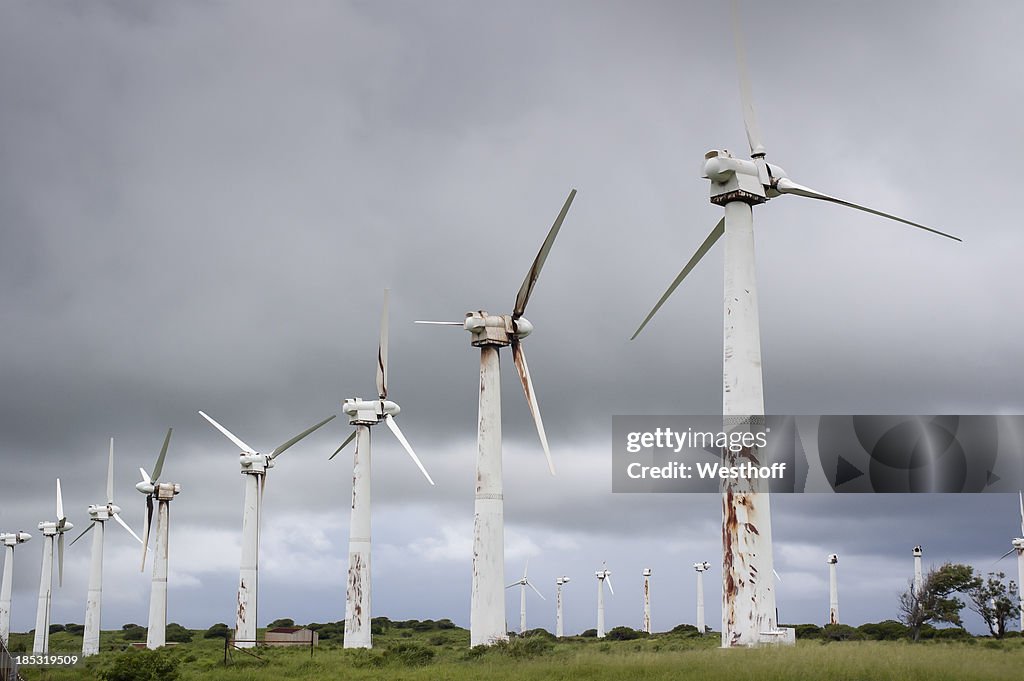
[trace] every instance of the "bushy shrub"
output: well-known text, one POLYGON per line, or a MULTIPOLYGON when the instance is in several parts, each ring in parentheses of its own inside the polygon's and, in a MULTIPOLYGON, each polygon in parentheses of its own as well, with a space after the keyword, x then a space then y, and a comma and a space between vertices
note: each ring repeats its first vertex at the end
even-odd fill
POLYGON ((865 634, 869 638, 875 640, 898 640, 910 637, 910 631, 907 626, 895 620, 891 619, 876 623, 866 623, 858 627, 858 630, 865 634))
POLYGON ((65 631, 72 634, 77 635, 81 635, 84 633, 85 627, 83 624, 69 623, 65 625, 65 631))
POLYGON ((671 629, 669 633, 676 634, 696 634, 700 633, 697 627, 693 625, 689 624, 679 624, 671 629))
POLYGON ((822 637, 831 641, 839 641, 862 640, 866 637, 864 634, 853 627, 849 625, 839 624, 827 624, 822 629, 822 637))
POLYGON ((282 627, 294 627, 295 623, 293 619, 289 618, 280 618, 268 623, 266 629, 272 629, 282 627))
POLYGON ((203 636, 208 639, 213 638, 219 638, 230 639, 232 632, 226 623, 218 623, 213 625, 208 629, 206 631, 203 636))
POLYGON ((606 633, 606 637, 610 640, 634 640, 646 636, 646 633, 624 626, 615 626, 606 633))
POLYGON ((108 667, 99 672, 99 677, 104 681, 176 681, 180 675, 178 661, 163 651, 131 651, 118 655, 108 667))
POLYGON ((580 637, 589 638, 597 636, 597 629, 587 629, 580 634, 580 637))
POLYGON ((181 625, 173 622, 166 625, 165 634, 165 638, 167 642, 183 643, 187 643, 191 642, 193 637, 192 632, 181 625))
POLYGON ((400 643, 393 647, 384 651, 383 660, 386 664, 394 664, 402 666, 420 666, 428 664, 432 661, 435 656, 435 652, 431 649, 414 643, 400 643))
POLYGON ((522 635, 522 637, 540 637, 549 640, 555 640, 556 637, 545 629, 541 628, 536 628, 525 631, 522 635))
POLYGON ((128 641, 142 641, 147 639, 147 629, 139 625, 133 623, 122 625, 123 635, 124 639, 128 641))
POLYGON ((822 638, 823 632, 822 627, 814 624, 802 624, 794 625, 795 633, 797 639, 817 639, 822 638))
POLYGON ((49 633, 52 634, 60 632, 65 631, 65 626, 61 624, 50 624, 49 627, 49 633))
POLYGON ((959 640, 972 638, 972 635, 964 629, 957 627, 950 627, 948 628, 938 629, 935 634, 935 639, 946 640, 959 640))

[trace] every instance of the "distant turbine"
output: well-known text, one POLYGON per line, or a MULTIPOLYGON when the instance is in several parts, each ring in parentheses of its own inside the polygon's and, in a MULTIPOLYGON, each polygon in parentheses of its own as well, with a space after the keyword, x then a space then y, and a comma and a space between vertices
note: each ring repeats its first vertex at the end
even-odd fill
POLYGON ((470 620, 471 646, 488 645, 506 639, 504 603, 504 541, 499 348, 511 345, 512 353, 547 461, 550 472, 555 475, 547 440, 522 345, 522 339, 532 332, 533 326, 523 315, 542 268, 576 193, 572 190, 550 230, 519 291, 511 315, 491 315, 482 310, 467 313, 464 322, 416 322, 462 327, 472 334, 471 344, 481 349, 478 425, 478 453, 476 467, 473 564, 470 620))
POLYGON ((49 651, 49 647, 52 582, 52 571, 55 536, 57 541, 58 555, 59 585, 62 585, 64 554, 64 534, 73 528, 72 523, 68 522, 64 512, 59 477, 56 482, 56 521, 42 521, 37 525, 43 536, 43 544, 42 565, 36 623, 33 647, 33 655, 46 655, 49 651))
POLYGON ((1016 552, 1017 556, 1018 572, 1018 591, 1020 611, 1020 630, 1024 633, 1024 492, 1019 492, 1020 515, 1021 521, 1021 537, 1014 538, 1011 543, 1012 548, 1000 557, 999 561, 1008 556, 1012 553, 1016 552))
POLYGON ((71 542, 71 546, 91 530, 95 528, 91 553, 91 565, 84 626, 82 655, 85 657, 99 653, 99 645, 101 617, 103 554, 105 522, 112 518, 142 544, 142 539, 137 536, 119 515, 121 510, 113 501, 113 439, 111 437, 108 460, 106 493, 107 503, 100 505, 89 505, 88 510, 91 521, 84 531, 71 542))
POLYGON ((385 289, 377 363, 377 378, 378 400, 367 401, 357 397, 344 400, 342 408, 356 429, 329 458, 333 460, 354 438, 356 442, 353 458, 353 480, 349 538, 348 569, 346 595, 344 648, 372 648, 371 617, 371 428, 384 421, 430 484, 434 483, 399 428, 394 416, 400 412, 399 405, 387 399, 388 355, 388 291, 385 289))
POLYGON ((837 566, 838 558, 837 554, 830 554, 827 558, 827 563, 829 567, 829 624, 839 624, 838 588, 837 585, 837 566))
POLYGON ((560 638, 564 636, 563 601, 562 598, 562 586, 572 581, 566 576, 556 577, 556 637, 560 638))
POLYGON ((239 461, 245 480, 239 585, 236 602, 235 646, 241 648, 248 648, 256 646, 258 602, 258 562, 262 499, 268 470, 274 466, 274 459, 286 450, 333 419, 333 415, 309 428, 275 448, 270 454, 260 454, 246 444, 204 412, 197 412, 240 449, 239 461))
POLYGON ((649 582, 652 571, 650 568, 643 568, 643 595, 644 599, 643 606, 643 617, 642 630, 646 633, 651 634, 651 628, 650 593, 650 587, 649 582))
POLYGON ((32 536, 28 533, 21 531, 14 533, 6 533, 0 534, 0 540, 5 548, 4 570, 2 580, 0 584, 0 642, 7 646, 9 638, 12 587, 14 560, 14 549, 19 544, 29 541, 32 536))
POLYGON ((612 583, 610 578, 611 572, 604 567, 601 570, 594 573, 597 579, 597 637, 601 638, 605 637, 605 619, 604 584, 607 580, 609 592, 614 596, 614 591, 612 587, 612 583))
POLYGON ((506 586, 506 589, 516 586, 520 586, 520 627, 519 631, 520 635, 524 634, 526 630, 526 586, 530 587, 543 600, 547 600, 527 578, 528 566, 528 560, 524 569, 524 573, 521 579, 506 586))
POLYGON ((922 565, 922 558, 923 552, 922 547, 919 545, 913 548, 912 553, 914 560, 914 586, 913 586, 915 594, 920 594, 923 582, 922 565))
POLYGON ((703 573, 710 568, 710 563, 705 561, 700 563, 694 563, 693 566, 696 572, 696 592, 697 602, 696 625, 700 635, 705 636, 707 629, 705 619, 704 587, 703 580, 703 573))
MULTIPOLYGON (((727 432, 745 430, 763 425, 764 407, 760 339, 755 271, 752 208, 784 193, 837 204, 901 222, 954 240, 958 238, 896 216, 827 195, 791 181, 781 167, 767 163, 754 111, 739 28, 738 10, 734 2, 734 24, 741 85, 741 98, 751 160, 737 159, 724 149, 706 152, 702 170, 711 183, 711 202, 724 208, 724 217, 719 221, 634 333, 634 339, 720 237, 725 236, 725 267, 723 379, 723 426, 727 432)), ((768 492, 756 492, 747 480, 726 480, 723 492, 723 572, 722 647, 753 646, 767 642, 788 641, 792 633, 778 628, 774 583, 765 577, 773 570, 771 521, 768 492)), ((727 449, 723 454, 726 467, 749 462, 760 466, 761 454, 755 446, 736 452, 727 449)))
POLYGON ((158 503, 155 555, 153 565, 147 637, 147 649, 154 649, 164 646, 166 642, 167 587, 169 536, 169 503, 182 490, 179 483, 159 482, 172 431, 169 427, 151 477, 140 467, 142 480, 135 485, 138 491, 146 495, 146 510, 144 530, 142 562, 140 571, 144 570, 152 521, 154 498, 158 503))

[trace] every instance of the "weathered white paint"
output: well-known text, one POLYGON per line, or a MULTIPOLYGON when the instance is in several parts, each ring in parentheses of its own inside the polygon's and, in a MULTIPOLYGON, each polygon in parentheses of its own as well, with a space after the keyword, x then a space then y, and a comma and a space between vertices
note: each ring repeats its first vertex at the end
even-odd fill
POLYGON ((604 576, 598 576, 597 585, 597 638, 605 638, 605 622, 604 583, 604 576))
POLYGON ((643 615, 642 630, 650 635, 651 632, 651 617, 650 594, 650 582, 651 570, 648 568, 643 570, 643 615))
MULTIPOLYGON (((768 493, 750 493, 747 480, 725 481, 723 497, 723 578, 722 647, 754 646, 777 629, 773 572, 771 524, 768 493)), ((729 428, 729 417, 764 416, 764 407, 751 204, 740 201, 725 203, 725 258, 723 410, 729 428)), ((757 457, 757 449, 741 451, 741 457, 757 457)), ((726 466, 743 462, 730 452, 726 466)))
POLYGON ((1012 545, 1015 550, 1017 555, 1018 577, 1017 585, 1018 585, 1019 604, 1021 608, 1020 615, 1020 631, 1024 633, 1024 538, 1017 538, 1013 540, 1012 545))
POLYGON ((526 584, 520 584, 520 620, 519 631, 520 635, 524 634, 526 630, 526 584))
POLYGON ((914 559, 914 590, 915 594, 920 594, 923 582, 922 565, 922 555, 923 551, 921 546, 915 546, 912 552, 914 559))
POLYGON ((9 642, 10 615, 13 573, 14 550, 15 546, 13 542, 9 544, 5 542, 4 545, 5 551, 3 576, 0 582, 0 641, 5 645, 9 642))
POLYGON ((43 536, 42 563, 33 648, 33 655, 46 655, 49 651, 49 633, 54 545, 57 534, 56 523, 40 523, 39 527, 43 536))
POLYGON ((345 619, 344 648, 372 648, 371 621, 371 433, 368 425, 356 425, 355 449, 353 456, 353 481, 351 505, 345 619))
POLYGON ((556 637, 560 638, 564 636, 563 603, 562 596, 562 586, 571 580, 567 577, 560 577, 556 579, 556 637))
POLYGON ((500 380, 498 347, 494 345, 481 345, 481 352, 478 426, 478 453, 476 465, 476 484, 474 510, 474 533, 470 623, 471 635, 471 646, 492 644, 508 638, 505 628, 503 511, 500 380))
POLYGON ((105 520, 93 519, 94 526, 92 530, 93 534, 91 550, 91 558, 86 607, 83 637, 82 656, 98 655, 101 624, 102 582, 103 562, 103 546, 105 531, 105 520))
POLYGON ((701 636, 705 635, 706 631, 704 588, 703 574, 710 566, 706 563, 693 564, 696 572, 696 624, 698 631, 701 636))
POLYGON ((266 455, 243 455, 241 459, 250 459, 263 458, 263 462, 251 464, 250 468, 242 467, 244 482, 244 497, 239 578, 236 605, 235 645, 240 648, 250 648, 255 646, 257 635, 259 527, 260 523, 261 492, 263 479, 266 474, 266 455))
POLYGON ((836 624, 840 623, 839 614, 837 576, 837 569, 838 555, 832 554, 827 558, 827 563, 829 567, 829 624, 836 624))
MULTIPOLYGON (((152 577, 147 639, 147 649, 154 649, 164 646, 166 641, 167 585, 168 564, 169 514, 169 501, 159 499, 156 510, 157 520, 152 577)), ((160 488, 170 483, 159 483, 160 488)))

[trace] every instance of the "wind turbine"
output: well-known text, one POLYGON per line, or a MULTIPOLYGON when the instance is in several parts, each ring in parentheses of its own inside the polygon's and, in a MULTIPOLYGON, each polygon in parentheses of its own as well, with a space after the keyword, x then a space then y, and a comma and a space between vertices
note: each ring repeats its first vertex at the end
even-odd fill
POLYGON ((652 571, 650 568, 643 568, 643 584, 644 606, 643 623, 642 630, 649 635, 651 632, 650 595, 649 582, 652 571))
POLYGON ((707 629, 705 619, 704 589, 703 578, 703 573, 710 569, 710 563, 705 561, 700 563, 694 563, 693 566, 696 572, 697 579, 696 592, 697 603, 696 624, 698 630, 701 636, 705 636, 707 629))
POLYGON ((240 648, 247 648, 256 646, 258 601, 258 564, 260 519, 263 493, 268 469, 273 467, 275 458, 305 437, 335 418, 334 415, 309 428, 280 445, 269 454, 260 454, 250 447, 204 412, 197 412, 231 441, 240 448, 239 461, 242 473, 245 478, 239 587, 237 592, 236 607, 235 645, 240 648))
POLYGON ((566 576, 556 577, 556 637, 560 638, 564 636, 563 601, 562 598, 562 587, 572 580, 566 576))
POLYGON ((154 499, 158 502, 157 517, 156 543, 152 577, 147 639, 147 649, 156 649, 166 644, 166 629, 169 517, 169 503, 182 490, 179 483, 159 482, 172 431, 169 427, 151 477, 143 468, 139 468, 142 479, 135 487, 139 492, 146 495, 146 512, 144 530, 142 562, 140 571, 144 570, 148 549, 148 543, 152 521, 154 499))
POLYGON ((920 594, 923 582, 922 565, 922 558, 923 552, 922 547, 919 545, 913 548, 912 553, 914 560, 914 594, 920 594))
POLYGON ((829 624, 839 624, 839 618, 838 596, 837 577, 837 568, 838 558, 837 554, 830 554, 827 558, 827 563, 829 567, 829 594, 830 598, 829 603, 829 624))
POLYGON ((1020 610, 1020 630, 1024 633, 1024 492, 1019 492, 1019 497, 1021 524, 1021 537, 1014 538, 1011 543, 1012 548, 1000 557, 999 561, 1015 552, 1017 553, 1018 573, 1018 591, 1020 610))
POLYGON ((471 646, 492 644, 508 638, 505 630, 504 591, 503 491, 502 478, 499 348, 511 345, 513 360, 516 365, 550 471, 554 476, 554 468, 521 341, 533 331, 533 326, 523 315, 542 268, 576 193, 574 188, 570 193, 535 259, 517 295, 512 315, 491 315, 482 310, 467 313, 464 322, 416 322, 462 327, 471 333, 471 345, 481 349, 478 424, 478 449, 474 511, 474 537, 470 624, 471 632, 471 646))
POLYGON ((142 544, 142 539, 137 536, 119 515, 121 510, 113 501, 113 438, 111 438, 109 451, 107 473, 107 503, 100 505, 89 505, 88 510, 91 521, 84 531, 71 542, 71 546, 95 527, 91 552, 91 564, 84 626, 82 656, 84 657, 99 653, 99 644, 101 616, 103 557, 103 547, 106 521, 112 518, 142 544))
POLYGON ((377 379, 378 400, 367 401, 357 397, 344 400, 342 408, 355 428, 353 432, 331 456, 331 460, 355 438, 356 444, 353 456, 353 481, 349 539, 349 560, 347 581, 344 648, 371 648, 371 446, 370 428, 384 421, 430 484, 434 483, 399 428, 394 418, 400 411, 399 405, 387 399, 388 329, 388 291, 385 289, 377 363, 377 379))
MULTIPOLYGON (((881 216, 958 241, 956 237, 897 216, 825 194, 791 181, 781 167, 768 163, 755 116, 739 26, 738 11, 734 2, 733 8, 743 113, 751 160, 735 158, 726 150, 711 150, 704 155, 704 176, 711 181, 710 202, 723 207, 725 213, 631 337, 635 338, 679 285, 721 237, 725 237, 723 380, 723 410, 725 431, 744 430, 763 423, 764 408, 754 251, 752 207, 784 194, 825 201, 881 216)), ((723 481, 723 570, 722 647, 748 646, 788 639, 778 627, 773 582, 765 577, 772 571, 772 536, 768 492, 756 492, 748 480, 723 481)), ((748 462, 759 466, 761 454, 756 448, 746 448, 738 452, 723 451, 726 467, 748 462)))
POLYGON ((49 650, 49 632, 51 605, 54 542, 56 537, 58 553, 58 569, 59 585, 63 584, 64 534, 73 528, 73 524, 67 521, 63 508, 60 478, 56 482, 56 520, 40 522, 37 527, 43 534, 43 552, 38 605, 33 648, 33 655, 46 655, 49 650))
POLYGON ((604 584, 607 580, 609 590, 612 596, 614 593, 610 577, 612 573, 604 565, 602 570, 594 572, 597 579, 597 602, 598 606, 597 615, 597 637, 601 638, 605 637, 605 617, 604 594, 604 584))
POLYGON ((526 587, 529 586, 543 600, 547 600, 527 578, 528 566, 528 560, 524 568, 524 573, 521 579, 506 586, 506 589, 516 586, 520 586, 520 635, 524 634, 526 630, 526 587))
POLYGON ((2 580, 0 584, 0 642, 7 646, 9 638, 14 558, 14 551, 16 546, 31 539, 31 535, 23 531, 13 533, 0 533, 0 542, 5 548, 4 568, 2 580))

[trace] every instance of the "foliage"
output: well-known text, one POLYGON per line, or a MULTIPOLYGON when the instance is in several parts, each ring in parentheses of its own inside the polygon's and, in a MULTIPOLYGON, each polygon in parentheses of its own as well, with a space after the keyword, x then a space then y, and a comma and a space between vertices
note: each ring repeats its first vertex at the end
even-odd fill
POLYGON ((191 642, 193 637, 192 632, 181 625, 173 622, 166 625, 165 634, 166 642, 185 643, 191 642))
POLYGON ((436 654, 432 649, 413 643, 406 643, 402 642, 393 647, 386 649, 382 658, 383 662, 387 664, 393 664, 401 666, 421 666, 430 663, 434 658, 436 654))
POLYGON ((85 628, 84 624, 68 623, 65 626, 65 631, 72 634, 77 635, 83 635, 85 628))
POLYGON ((820 639, 823 635, 823 630, 821 626, 807 623, 809 624, 803 624, 793 625, 797 640, 807 639, 820 639))
MULTIPOLYGON (((859 631, 872 640, 898 640, 909 637, 910 631, 907 626, 895 620, 887 620, 877 623, 866 623, 858 627, 859 631)), ((800 634, 798 629, 797 635, 799 639, 800 634)))
POLYGON ((294 627, 295 623, 293 619, 289 618, 280 618, 268 623, 266 629, 272 629, 282 627, 294 627))
POLYGON ((1011 579, 1008 584, 1004 583, 1006 576, 1003 572, 989 572, 986 579, 978 577, 967 593, 970 599, 969 607, 983 618, 992 636, 998 639, 1003 638, 1007 632, 1007 624, 1020 615, 1018 587, 1011 579))
POLYGON ((50 624, 49 627, 49 633, 52 634, 65 631, 65 626, 60 624, 50 624))
POLYGON ((676 634, 683 634, 688 635, 699 634, 698 628, 696 626, 689 624, 679 624, 671 629, 669 633, 676 634))
POLYGON ((857 629, 849 625, 841 624, 829 624, 822 627, 821 634, 822 638, 831 641, 853 641, 865 639, 865 635, 857 629))
POLYGON ((180 675, 178 660, 172 657, 164 651, 155 651, 145 650, 122 653, 115 657, 112 664, 99 672, 100 680, 105 681, 176 681, 180 675))
POLYGON ((919 640, 923 625, 932 622, 943 622, 962 627, 960 613, 965 604, 955 594, 967 592, 976 582, 971 566, 947 563, 940 567, 931 569, 925 577, 919 591, 914 588, 913 582, 910 582, 907 589, 900 597, 899 605, 901 621, 908 626, 915 641, 919 640))
POLYGON ((122 634, 125 641, 142 641, 147 639, 147 628, 141 626, 133 623, 122 625, 122 634))
POLYGON ((341 620, 333 623, 309 623, 306 628, 317 632, 320 641, 325 641, 333 639, 342 640, 344 639, 345 620, 341 620))
POLYGON ((587 638, 597 637, 597 629, 587 629, 580 634, 580 637, 587 638))
POLYGON ((556 637, 545 629, 541 628, 536 628, 525 631, 522 635, 522 637, 540 637, 552 641, 556 640, 556 637))
POLYGON ((202 637, 209 639, 212 638, 219 638, 230 639, 232 631, 226 623, 217 623, 208 628, 202 637))
POLYGON ((615 626, 606 633, 606 637, 610 640, 632 640, 644 637, 648 634, 625 626, 615 626))

